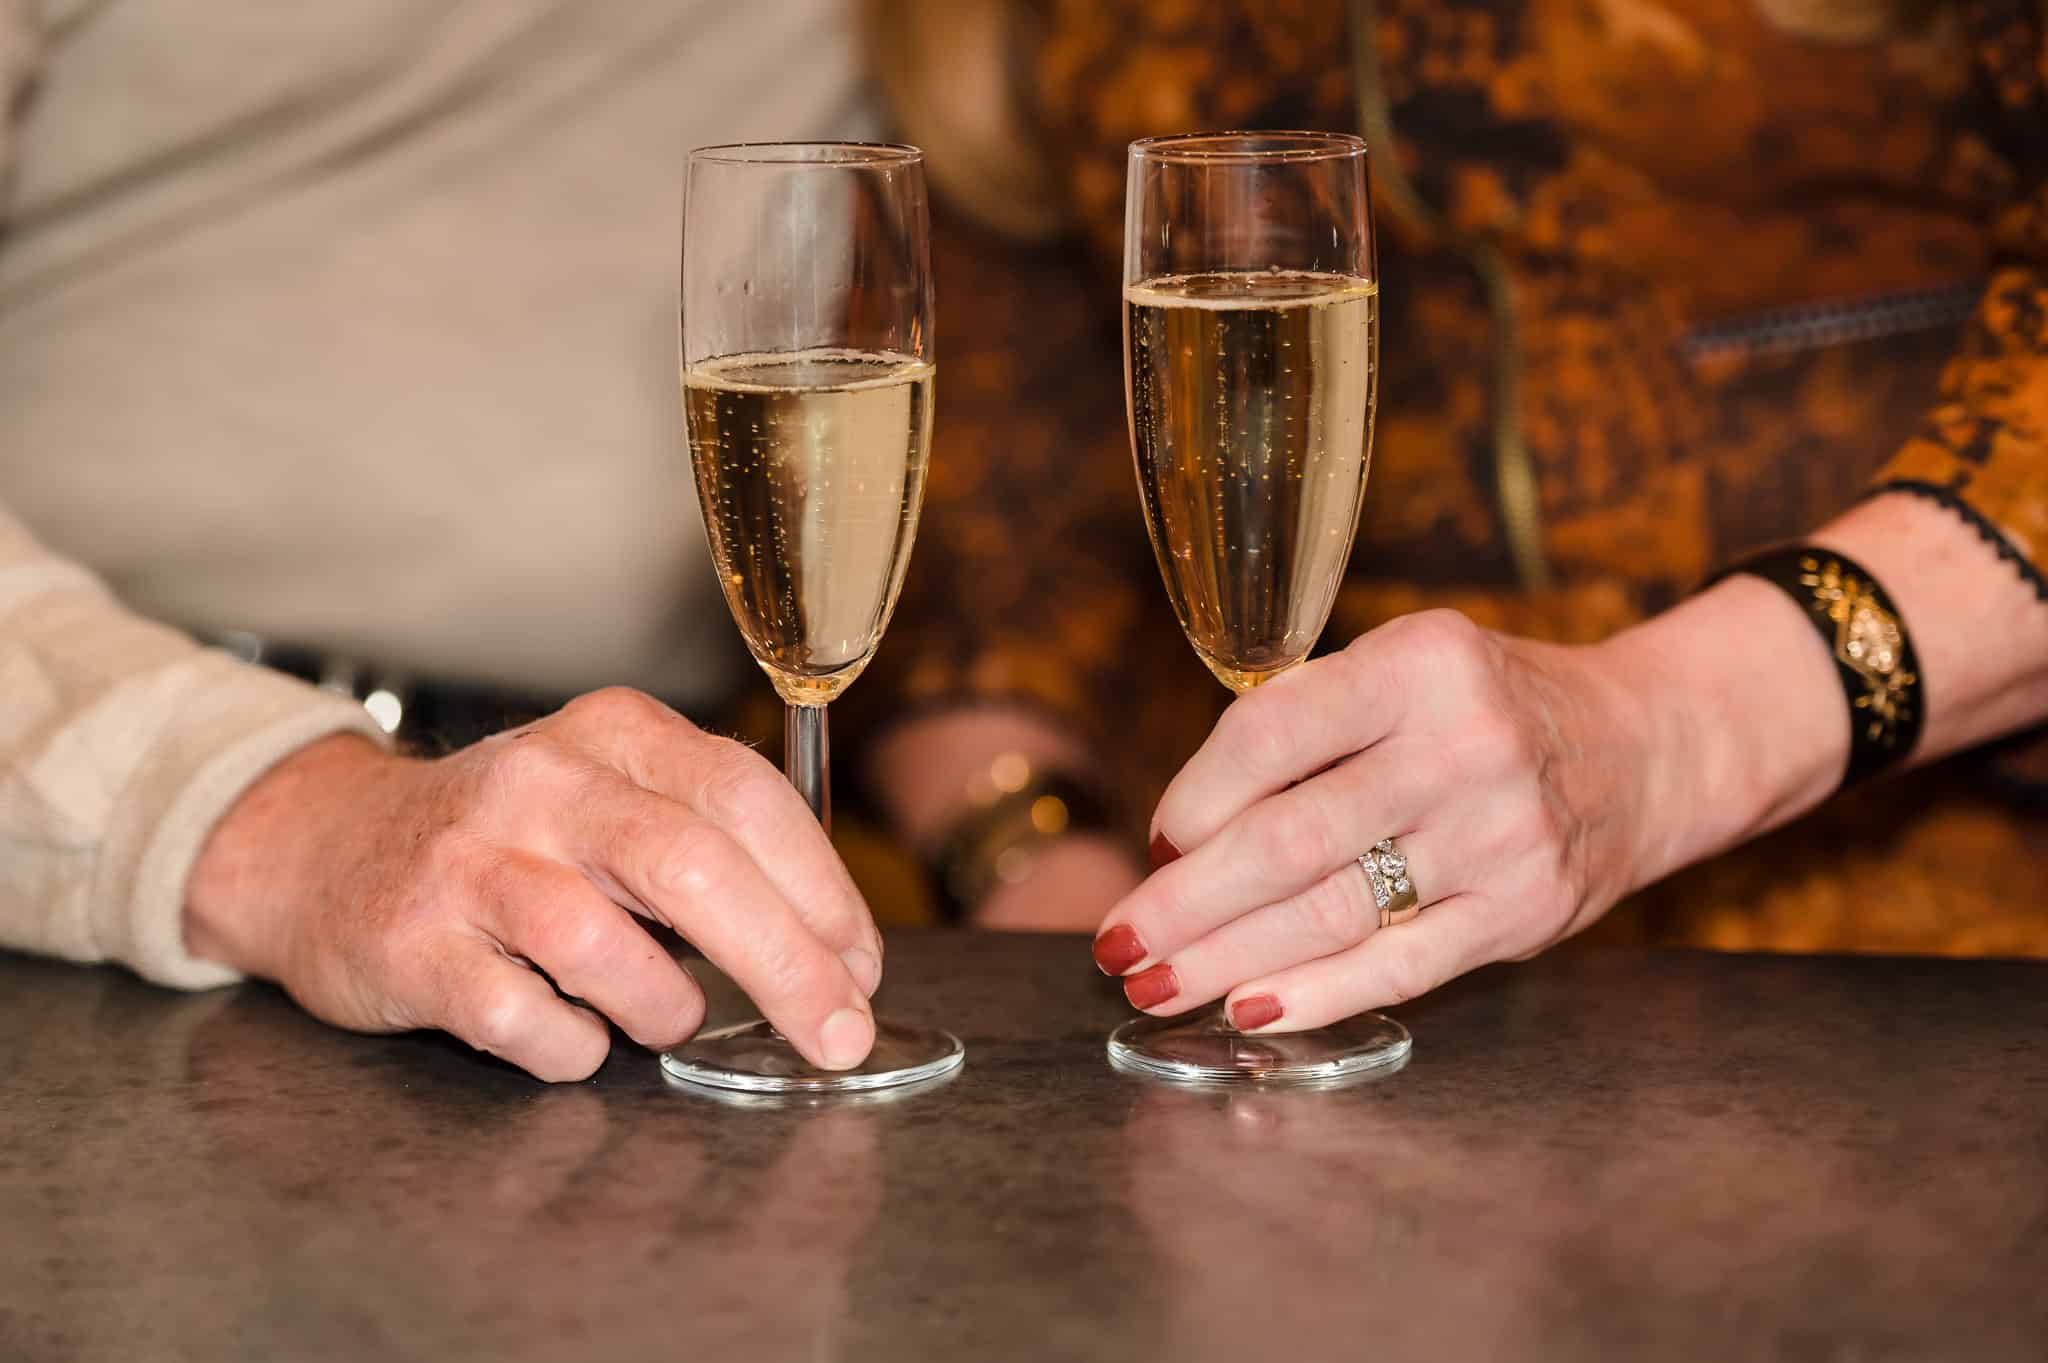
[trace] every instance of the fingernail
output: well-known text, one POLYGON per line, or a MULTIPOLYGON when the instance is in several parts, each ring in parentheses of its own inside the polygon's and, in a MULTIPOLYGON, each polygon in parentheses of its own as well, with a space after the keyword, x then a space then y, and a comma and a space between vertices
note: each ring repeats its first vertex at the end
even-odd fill
POLYGON ((1146 950, 1133 928, 1120 924, 1106 931, 1096 938, 1092 948, 1093 957, 1101 972, 1113 977, 1121 975, 1146 956, 1146 950))
POLYGON ((881 978, 881 964, 875 954, 862 947, 852 947, 841 953, 841 959, 863 994, 871 996, 878 986, 881 978))
POLYGON ((1182 853, 1162 832, 1155 834, 1149 846, 1148 857, 1151 869, 1156 871, 1179 859, 1182 853))
POLYGON ((1229 1012, 1231 1025, 1238 1031, 1247 1032, 1268 1025, 1282 1017, 1283 1009, 1277 997, 1270 994, 1255 994, 1239 999, 1230 1006, 1229 1012))
POLYGON ((1171 999, 1180 992, 1180 986, 1173 969, 1169 964, 1161 963, 1129 977, 1123 984, 1127 998, 1133 1006, 1142 1010, 1154 1007, 1171 999))
POLYGON ((866 1058, 873 1041, 873 1028, 865 1013, 852 1008, 842 1008, 828 1017, 820 1034, 820 1048, 824 1066, 829 1069, 842 1070, 854 1068, 866 1058))

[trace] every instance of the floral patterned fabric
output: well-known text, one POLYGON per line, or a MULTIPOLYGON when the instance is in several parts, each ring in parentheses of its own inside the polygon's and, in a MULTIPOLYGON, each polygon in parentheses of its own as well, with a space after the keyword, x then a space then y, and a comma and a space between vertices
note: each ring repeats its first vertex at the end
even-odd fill
MULTIPOLYGON (((1485 624, 1559 640, 1595 640, 1670 603, 1742 551, 1813 528, 1873 488, 1897 487, 1946 500, 2041 590, 2048 557, 2048 6, 2037 0, 1978 0, 1899 7, 1910 17, 1879 37, 1811 37, 1751 0, 1379 0, 1369 3, 1060 0, 1032 8, 1015 91, 1062 175, 1083 246, 1026 253, 940 214, 943 375, 929 506, 898 625, 864 688, 872 704, 1004 695, 1039 706, 1088 735, 1137 821, 1225 703, 1175 630, 1141 529, 1122 412, 1116 276, 1126 142, 1163 131, 1237 126, 1364 128, 1373 137, 1383 293, 1381 412, 1360 544, 1324 642, 1334 647, 1401 611, 1452 604, 1485 624)), ((2048 914, 2034 906, 2048 862, 2048 825, 1970 758, 1841 800, 1789 830, 1670 882, 1613 915, 1607 934, 1732 946, 2048 952, 2048 914)))

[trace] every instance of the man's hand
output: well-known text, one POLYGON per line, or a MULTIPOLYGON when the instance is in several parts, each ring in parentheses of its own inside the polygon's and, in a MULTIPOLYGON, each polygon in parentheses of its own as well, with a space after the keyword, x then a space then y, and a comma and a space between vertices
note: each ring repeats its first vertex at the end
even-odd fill
POLYGON ((436 1026, 551 1081, 587 1078, 608 1054, 607 1017, 642 1045, 663 1049, 691 1036, 703 1020, 704 998, 690 977, 633 918, 635 914, 670 925, 735 980, 807 1058, 829 1068, 850 1068, 866 1057, 875 1033, 868 998, 881 978, 881 942, 865 904, 803 800, 767 762, 739 743, 711 737, 645 695, 614 689, 585 696, 548 718, 432 762, 388 756, 357 737, 327 739, 283 762, 238 801, 209 838, 188 884, 185 937, 192 952, 279 983, 312 1014, 338 1026, 375 1033, 436 1026))

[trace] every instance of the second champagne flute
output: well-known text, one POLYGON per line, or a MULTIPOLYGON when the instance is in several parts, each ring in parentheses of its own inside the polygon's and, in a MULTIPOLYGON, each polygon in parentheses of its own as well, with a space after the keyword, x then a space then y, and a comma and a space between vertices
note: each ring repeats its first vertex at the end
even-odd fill
MULTIPOLYGON (((1147 527, 1172 605, 1196 654, 1222 683, 1241 695, 1303 662, 1325 626, 1350 555, 1366 484, 1376 390, 1378 290, 1364 142, 1354 136, 1311 132, 1245 132, 1153 138, 1131 144, 1128 165, 1124 285, 1125 374, 1132 443, 1147 527)), ((1235 1031, 1218 1008, 1188 1017, 1134 1019, 1111 1034, 1108 1053, 1116 1065, 1170 1079, 1199 1082, 1319 1083, 1396 1067, 1407 1059, 1411 1039, 1400 1023, 1371 1012, 1314 1032, 1249 1036, 1235 1031)))
MULTIPOLYGON (((685 205, 681 334, 685 415, 700 506, 724 595, 747 646, 786 704, 786 773, 830 830, 827 704, 859 676, 878 646, 900 590, 921 509, 932 425, 934 370, 928 215, 921 152, 904 146, 791 143, 708 147, 691 153, 685 205)), ((819 1070, 764 1021, 707 1032, 662 1057, 664 1070, 685 1083, 757 1093, 857 1091, 936 1078, 962 1064, 964 1048, 951 1034, 877 1020, 873 1053, 854 1071, 819 1070)))

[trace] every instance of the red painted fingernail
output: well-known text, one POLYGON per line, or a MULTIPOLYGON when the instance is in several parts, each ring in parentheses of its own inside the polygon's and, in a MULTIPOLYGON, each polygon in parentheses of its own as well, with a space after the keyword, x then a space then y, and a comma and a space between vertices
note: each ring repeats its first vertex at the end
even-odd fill
POLYGON ((1148 850, 1148 857, 1151 869, 1156 871, 1179 859, 1182 853, 1162 832, 1153 837, 1148 850))
POLYGON ((1267 1025, 1282 1017, 1283 1008, 1278 998, 1270 994, 1255 994, 1243 998, 1232 1004, 1229 1011, 1231 1024, 1238 1031, 1250 1031, 1267 1025))
POLYGON ((1133 1006, 1142 1010, 1154 1007, 1171 999, 1181 991, 1178 981, 1171 965, 1161 963, 1129 977, 1123 984, 1127 998, 1133 1006))
POLYGON ((1127 925, 1120 924, 1102 933, 1095 941, 1092 948, 1093 957, 1100 970, 1113 977, 1121 975, 1146 956, 1146 949, 1133 929, 1127 925))

